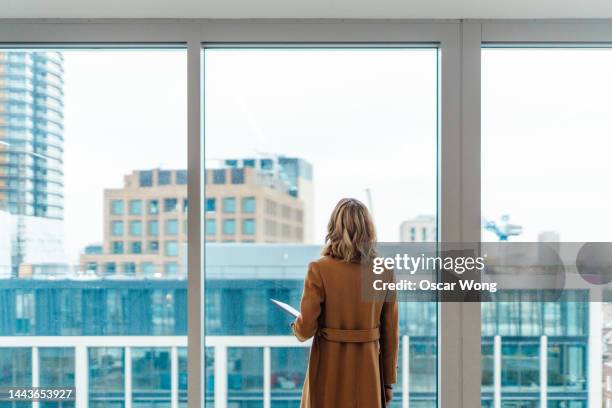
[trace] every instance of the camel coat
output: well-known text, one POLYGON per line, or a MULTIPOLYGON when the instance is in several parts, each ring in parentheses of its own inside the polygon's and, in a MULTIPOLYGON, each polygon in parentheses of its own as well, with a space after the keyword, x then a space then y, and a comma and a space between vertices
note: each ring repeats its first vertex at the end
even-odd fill
POLYGON ((310 263, 305 281, 300 314, 292 325, 295 336, 302 342, 314 336, 300 408, 384 408, 383 384, 395 384, 399 338, 398 333, 398 309, 395 296, 391 293, 387 294, 388 302, 363 301, 361 289, 361 268, 359 264, 348 263, 328 257, 310 263))

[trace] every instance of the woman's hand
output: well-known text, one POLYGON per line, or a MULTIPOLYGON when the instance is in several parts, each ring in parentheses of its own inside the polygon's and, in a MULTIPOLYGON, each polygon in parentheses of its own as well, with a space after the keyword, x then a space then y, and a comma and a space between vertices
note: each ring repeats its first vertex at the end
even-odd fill
POLYGON ((391 402, 393 395, 393 391, 391 387, 389 386, 385 386, 385 400, 387 405, 391 402))

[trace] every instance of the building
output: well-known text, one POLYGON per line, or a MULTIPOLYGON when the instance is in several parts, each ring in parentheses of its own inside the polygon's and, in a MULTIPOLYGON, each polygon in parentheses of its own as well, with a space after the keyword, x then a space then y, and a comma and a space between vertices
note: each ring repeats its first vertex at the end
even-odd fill
POLYGON ((101 247, 89 246, 81 256, 80 266, 87 271, 106 275, 143 276, 176 276, 185 274, 187 241, 187 172, 183 170, 168 170, 157 169, 135 171, 125 176, 123 187, 104 190, 103 243, 101 247))
MULTIPOLYGON (((0 381, 7 386, 26 386, 37 383, 43 386, 76 386, 77 408, 124 406, 128 399, 137 407, 183 407, 186 401, 187 281, 179 279, 132 279, 120 280, 97 278, 81 280, 7 280, 0 285, 0 308, 4 314, 0 322, 0 381)), ((300 343, 290 335, 290 318, 269 302, 272 297, 297 306, 301 296, 304 276, 309 261, 319 256, 320 246, 279 244, 273 245, 207 244, 205 264, 206 284, 206 398, 208 407, 259 406, 298 406, 308 355, 308 343, 300 343)), ((483 303, 482 320, 482 406, 576 408, 586 408, 591 398, 587 385, 589 341, 594 334, 589 332, 590 305, 583 293, 578 292, 559 302, 538 303, 520 300, 521 293, 512 303, 494 302, 483 303)), ((426 302, 401 302, 400 307, 400 337, 399 374, 393 407, 410 406, 433 408, 437 406, 437 304, 426 302)))
MULTIPOLYGON (((18 52, 6 51, 0 53, 0 210, 5 210, 14 216, 15 229, 11 265, 11 274, 20 276, 34 273, 34 263, 40 273, 50 273, 57 268, 38 262, 40 256, 52 264, 66 264, 66 259, 63 246, 63 58, 60 52, 18 52)), ((8 234, 11 229, 2 229, 2 234, 8 234)))
MULTIPOLYGON (((80 264, 84 270, 99 274, 133 276, 184 276, 186 272, 187 226, 187 174, 185 170, 166 170, 156 169, 136 171, 126 176, 123 187, 104 190, 104 235, 101 250, 96 250, 91 246, 82 254, 80 264)), ((297 197, 287 181, 275 174, 251 166, 242 167, 233 166, 205 170, 206 193, 205 205, 205 233, 207 242, 239 243, 300 243, 304 241, 304 201, 297 197)))
POLYGON ((223 160, 223 165, 232 168, 254 168, 263 173, 282 180, 288 185, 288 190, 289 194, 300 199, 303 204, 303 221, 304 229, 302 242, 307 243, 314 243, 314 200, 313 169, 311 164, 303 159, 292 157, 281 156, 269 156, 256 158, 230 159, 223 160))
POLYGON ((420 215, 413 219, 404 221, 400 224, 400 242, 436 242, 437 238, 437 229, 436 216, 432 215, 420 215))

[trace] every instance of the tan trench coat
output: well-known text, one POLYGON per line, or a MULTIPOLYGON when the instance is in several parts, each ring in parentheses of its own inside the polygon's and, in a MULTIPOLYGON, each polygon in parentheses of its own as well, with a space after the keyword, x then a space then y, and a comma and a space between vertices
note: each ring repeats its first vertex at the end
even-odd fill
POLYGON ((304 285, 304 291, 301 303, 301 314, 292 325, 294 334, 302 342, 314 336, 300 408, 384 408, 383 384, 394 384, 396 380, 396 370, 399 339, 398 332, 398 307, 394 296, 389 292, 388 302, 363 301, 361 289, 361 268, 359 264, 353 264, 327 257, 310 263, 304 285))

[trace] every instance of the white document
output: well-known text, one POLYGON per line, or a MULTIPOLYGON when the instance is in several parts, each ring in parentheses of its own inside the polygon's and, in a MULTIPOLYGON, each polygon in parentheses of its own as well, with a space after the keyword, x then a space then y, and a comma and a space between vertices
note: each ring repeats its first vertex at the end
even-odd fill
POLYGON ((288 304, 274 299, 270 299, 271 302, 280 308, 287 313, 295 317, 297 317, 298 316, 300 312, 288 304))

